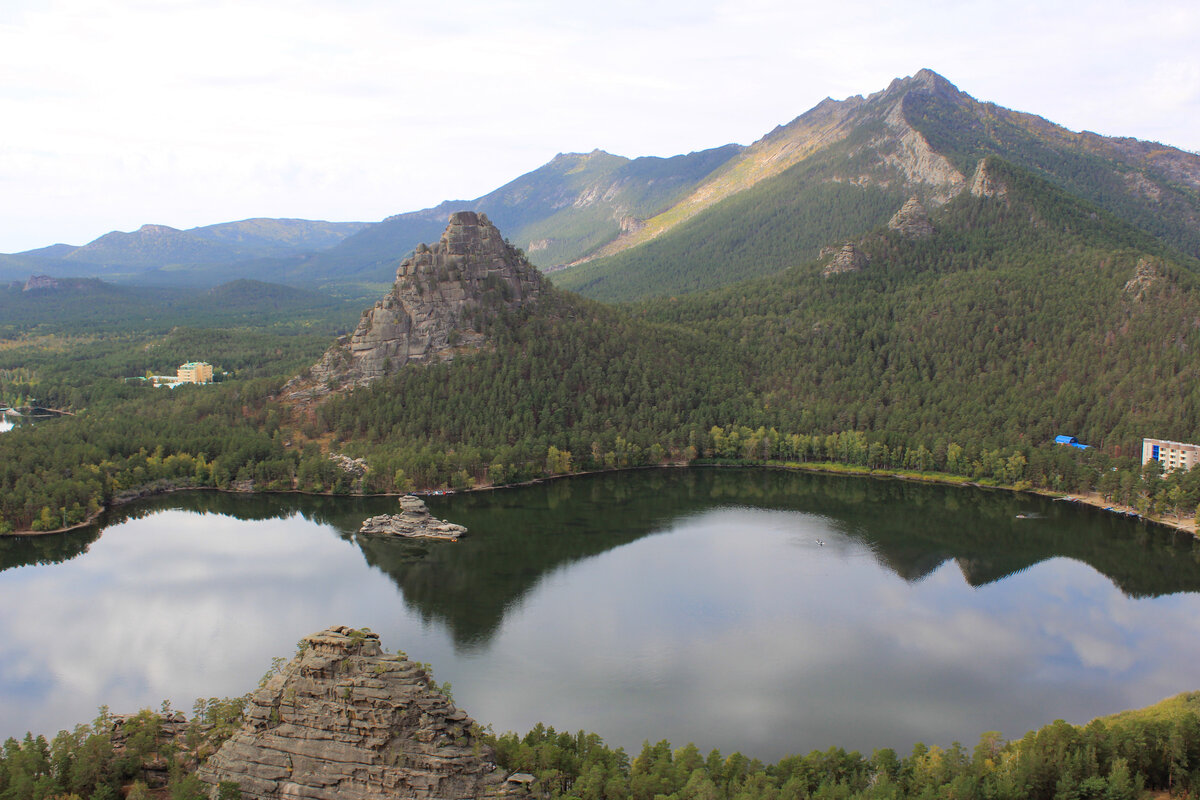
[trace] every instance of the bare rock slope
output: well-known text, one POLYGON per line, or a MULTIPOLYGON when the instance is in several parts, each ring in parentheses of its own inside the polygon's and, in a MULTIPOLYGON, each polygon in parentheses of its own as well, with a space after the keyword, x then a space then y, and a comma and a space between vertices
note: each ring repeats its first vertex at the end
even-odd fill
POLYGON ((504 777, 496 767, 490 750, 478 741, 473 720, 438 691, 424 668, 401 655, 385 655, 375 634, 338 625, 302 639, 303 651, 251 697, 242 728, 198 771, 201 781, 216 786, 225 781, 239 783, 244 799, 364 800, 368 798, 397 797, 425 800, 499 797, 505 793, 504 777))

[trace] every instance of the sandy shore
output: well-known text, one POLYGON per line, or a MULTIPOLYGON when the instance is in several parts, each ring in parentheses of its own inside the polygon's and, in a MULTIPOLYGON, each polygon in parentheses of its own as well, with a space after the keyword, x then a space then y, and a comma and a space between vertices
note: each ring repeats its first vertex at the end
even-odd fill
POLYGON ((1195 536, 1197 532, 1196 518, 1188 516, 1176 516, 1172 514, 1160 514, 1149 516, 1141 516, 1135 508, 1108 500, 1096 492, 1068 495, 1035 490, 1039 494, 1070 502, 1085 504, 1099 508, 1106 509, 1110 508, 1121 513, 1138 516, 1148 521, 1177 529, 1195 536))

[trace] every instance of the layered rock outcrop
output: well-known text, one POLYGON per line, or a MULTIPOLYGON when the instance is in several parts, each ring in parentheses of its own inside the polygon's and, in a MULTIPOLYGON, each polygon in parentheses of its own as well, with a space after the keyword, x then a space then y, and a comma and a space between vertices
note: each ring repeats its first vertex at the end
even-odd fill
POLYGON ((246 800, 365 800, 369 798, 392 797, 428 800, 499 797, 505 792, 503 774, 497 770, 491 751, 476 738, 474 721, 439 691, 423 667, 400 655, 385 655, 376 634, 337 626, 303 638, 303 651, 250 698, 242 728, 197 772, 201 780, 214 786, 226 781, 238 783, 246 800))
POLYGON ((996 174, 989 159, 985 158, 979 161, 972 179, 970 189, 970 194, 977 197, 1007 199, 1008 187, 996 174))
POLYGON ((906 237, 913 238, 923 238, 934 234, 934 228, 929 219, 927 211, 916 196, 909 199, 888 222, 888 227, 906 237))
POLYGON ((468 530, 463 526, 443 521, 433 517, 422 500, 412 495, 400 497, 401 513, 394 515, 381 515, 369 518, 362 523, 359 533, 391 535, 413 538, 431 538, 455 541, 468 530))
POLYGON ((419 245, 413 255, 400 264, 392 290, 372 308, 364 312, 354 333, 338 341, 310 371, 309 379, 289 386, 294 391, 309 382, 317 392, 332 386, 369 383, 410 363, 447 360, 464 351, 480 347, 484 343, 483 324, 488 317, 501 311, 535 304, 546 286, 543 277, 516 248, 510 246, 484 213, 464 212, 453 213, 438 245, 419 245))

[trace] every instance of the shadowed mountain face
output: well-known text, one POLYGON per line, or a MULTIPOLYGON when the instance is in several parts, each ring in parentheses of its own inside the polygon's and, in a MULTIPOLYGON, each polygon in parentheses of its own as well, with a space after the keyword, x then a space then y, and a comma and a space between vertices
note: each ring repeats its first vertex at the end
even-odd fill
POLYGON ((643 224, 643 220, 667 209, 706 176, 743 149, 735 144, 668 158, 646 157, 631 159, 597 150, 590 153, 560 154, 546 164, 475 200, 446 201, 432 208, 394 215, 347 238, 338 246, 289 267, 298 274, 321 274, 382 280, 392 272, 397 261, 420 242, 436 241, 449 214, 466 209, 484 213, 536 264, 545 268, 579 259, 643 224))

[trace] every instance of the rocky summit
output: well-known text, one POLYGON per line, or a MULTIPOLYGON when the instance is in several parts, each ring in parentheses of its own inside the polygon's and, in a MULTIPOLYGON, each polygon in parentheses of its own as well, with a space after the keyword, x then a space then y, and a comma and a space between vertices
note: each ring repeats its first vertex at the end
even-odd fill
POLYGON ((392 372, 409 363, 452 359, 458 353, 483 345, 482 324, 488 315, 534 304, 544 289, 544 279, 517 248, 512 247, 483 213, 459 212, 453 213, 437 246, 419 245, 412 256, 401 263, 391 292, 364 313, 353 335, 338 341, 310 371, 317 390, 332 385, 364 384, 392 372))
POLYGON ((506 792, 504 777, 494 763, 491 750, 478 741, 474 721, 437 689, 424 667, 400 655, 385 655, 376 634, 337 625, 302 639, 300 653, 256 692, 247 705, 244 725, 197 773, 202 781, 217 787, 225 781, 238 784, 245 799, 361 800, 384 797, 415 798, 419 800, 502 797, 506 792))

